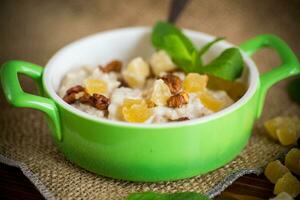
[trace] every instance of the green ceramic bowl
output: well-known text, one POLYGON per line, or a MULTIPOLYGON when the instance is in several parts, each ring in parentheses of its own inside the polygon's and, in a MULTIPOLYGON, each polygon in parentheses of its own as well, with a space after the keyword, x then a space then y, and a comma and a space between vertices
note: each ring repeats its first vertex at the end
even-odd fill
MULTIPOLYGON (((45 68, 24 61, 9 61, 2 66, 0 75, 4 92, 8 101, 14 106, 34 108, 42 111, 46 114, 48 123, 54 140, 58 148, 69 160, 87 170, 105 176, 120 179, 135 181, 161 181, 181 179, 205 173, 218 168, 229 162, 237 156, 246 145, 251 133, 254 121, 260 116, 265 95, 268 88, 278 81, 285 78, 300 73, 300 66, 298 60, 290 48, 278 37, 270 35, 262 35, 248 41, 240 46, 242 51, 246 67, 244 78, 249 87, 244 96, 234 104, 223 110, 214 114, 194 120, 164 124, 133 124, 97 118, 80 111, 65 103, 56 93, 62 78, 68 70, 85 65, 96 65, 117 58, 125 62, 135 56, 148 56, 154 51, 150 42, 150 28, 129 28, 100 33, 77 41, 65 47, 56 53, 47 64, 45 68), (282 61, 282 65, 260 76, 255 64, 249 56, 263 47, 273 48, 278 54, 282 61), (34 79, 41 90, 39 96, 26 93, 22 90, 18 78, 18 73, 24 74, 34 79)), ((185 30, 186 34, 199 46, 215 38, 202 33, 185 30)), ((220 42, 214 46, 207 56, 208 59, 225 49, 234 45, 227 42, 220 42)))

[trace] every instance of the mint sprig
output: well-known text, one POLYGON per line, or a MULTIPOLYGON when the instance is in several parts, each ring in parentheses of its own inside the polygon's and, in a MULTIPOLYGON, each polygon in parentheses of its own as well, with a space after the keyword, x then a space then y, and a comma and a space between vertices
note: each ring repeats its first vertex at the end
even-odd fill
POLYGON ((209 200, 211 199, 202 194, 193 192, 181 192, 168 194, 164 193, 146 192, 142 192, 140 193, 133 193, 129 195, 126 199, 127 200, 209 200))
POLYGON ((192 72, 203 73, 215 76, 223 79, 232 81, 241 76, 243 69, 243 61, 242 56, 238 48, 229 48, 224 51, 217 57, 209 63, 205 65, 203 64, 202 57, 214 44, 224 39, 225 38, 217 38, 203 46, 201 49, 197 50, 191 41, 183 34, 181 30, 169 23, 165 22, 158 22, 154 27, 152 33, 151 40, 152 38, 152 44, 158 49, 163 49, 170 55, 172 59, 181 69, 187 73, 192 72))

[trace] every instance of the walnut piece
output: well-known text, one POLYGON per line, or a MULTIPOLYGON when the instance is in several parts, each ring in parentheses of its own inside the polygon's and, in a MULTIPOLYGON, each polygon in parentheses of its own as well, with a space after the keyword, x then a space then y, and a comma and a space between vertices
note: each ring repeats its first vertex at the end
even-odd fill
POLYGON ((66 92, 67 96, 68 95, 72 93, 78 93, 82 91, 84 91, 84 87, 83 87, 80 85, 76 85, 76 86, 69 88, 66 92))
POLYGON ((100 110, 107 110, 110 103, 110 99, 104 96, 105 95, 97 94, 93 94, 92 98, 93 104, 94 107, 100 110))
POLYGON ((76 93, 69 93, 71 94, 66 94, 63 98, 63 99, 66 103, 71 104, 75 103, 76 99, 76 93))
POLYGON ((171 122, 175 122, 184 121, 191 120, 187 117, 181 117, 179 118, 174 120, 170 120, 171 122))
POLYGON ((181 92, 177 94, 170 97, 167 101, 167 103, 168 107, 177 108, 179 108, 188 103, 189 98, 188 93, 184 92, 181 92))
POLYGON ((75 86, 70 88, 66 91, 66 95, 63 98, 63 99, 66 103, 71 104, 76 103, 74 102, 78 99, 78 95, 77 94, 84 91, 84 87, 80 86, 81 85, 77 85, 75 86))
POLYGON ((162 79, 166 85, 168 85, 169 88, 172 94, 176 94, 180 92, 182 88, 182 83, 181 79, 177 76, 172 74, 167 74, 162 77, 162 79))
POLYGON ((104 66, 105 67, 100 67, 101 71, 105 73, 108 73, 113 71, 116 72, 120 72, 121 70, 122 64, 123 63, 117 60, 114 60, 112 61, 104 66))

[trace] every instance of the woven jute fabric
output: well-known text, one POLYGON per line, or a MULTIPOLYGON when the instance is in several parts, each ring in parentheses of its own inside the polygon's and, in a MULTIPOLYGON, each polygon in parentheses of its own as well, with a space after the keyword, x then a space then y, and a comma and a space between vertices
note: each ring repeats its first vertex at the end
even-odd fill
MULTIPOLYGON (((299 106, 291 102, 286 93, 287 80, 275 85, 268 93, 262 117, 255 124, 251 138, 246 148, 232 162, 221 168, 204 175, 179 181, 159 183, 135 183, 124 181, 119 181, 93 174, 70 163, 56 148, 51 138, 42 113, 30 109, 14 108, 8 105, 1 90, 0 99, 0 161, 19 167, 23 172, 36 186, 46 199, 123 199, 128 193, 140 191, 149 191, 168 192, 189 191, 204 192, 212 197, 218 194, 240 176, 249 173, 261 173, 263 165, 275 158, 286 149, 265 136, 262 122, 266 119, 279 115, 291 115, 299 113, 299 106)), ((15 58, 34 62, 43 65, 56 50, 75 39, 100 31, 115 28, 130 26, 152 25, 155 21, 166 18, 169 1, 150 0, 110 1, 99 0, 87 1, 83 0, 69 1, 10 1, 1 2, 0 13, 0 22, 1 26, 0 37, 0 61, 15 58)), ((191 0, 178 21, 178 25, 188 28, 220 36, 226 36, 228 40, 236 44, 256 35, 264 33, 271 33, 279 35, 291 46, 298 56, 300 55, 300 20, 299 5, 298 1, 275 1, 271 0, 259 1, 215 0, 205 1, 191 0)), ((269 51, 263 51, 254 57, 257 64, 262 72, 267 71, 279 64, 277 56, 269 51)), ((34 84, 27 78, 21 77, 23 88, 29 92, 34 92, 34 84)))

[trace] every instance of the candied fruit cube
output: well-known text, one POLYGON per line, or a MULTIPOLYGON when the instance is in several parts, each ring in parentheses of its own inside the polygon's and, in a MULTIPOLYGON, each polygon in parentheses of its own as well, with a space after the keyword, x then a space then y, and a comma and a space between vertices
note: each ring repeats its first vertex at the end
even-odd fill
POLYGON ((122 111, 123 117, 127 122, 131 122, 140 123, 145 122, 152 114, 152 110, 148 108, 147 103, 144 101, 146 100, 138 99, 125 99, 122 107, 122 111))
POLYGON ((274 194, 276 194, 276 195, 282 192, 285 192, 289 194, 290 196, 295 197, 299 194, 300 194, 300 183, 296 177, 294 176, 289 172, 290 173, 287 173, 276 182, 274 190, 274 194))
POLYGON ((85 84, 86 92, 91 95, 96 94, 106 94, 107 92, 107 85, 105 81, 97 79, 87 79, 85 82, 85 84))
POLYGON ((300 149, 294 148, 290 150, 287 154, 285 158, 285 164, 287 168, 290 168, 288 169, 296 174, 300 175, 300 149))
POLYGON ((288 168, 283 165, 279 160, 277 160, 270 162, 266 167, 264 173, 268 180, 273 183, 275 184, 279 178, 281 178, 284 174, 289 172, 288 168))
POLYGON ((206 88, 208 80, 208 76, 206 75, 201 75, 197 73, 189 73, 186 77, 184 81, 183 82, 183 87, 186 92, 193 93, 202 92, 206 88))
POLYGON ((278 139, 281 144, 286 146, 287 145, 296 144, 297 138, 296 132, 287 127, 281 127, 283 128, 279 128, 276 132, 278 139))
POLYGON ((208 92, 202 92, 204 93, 200 93, 198 97, 199 97, 199 99, 204 106, 212 111, 216 112, 220 110, 224 107, 224 103, 223 101, 216 98, 211 94, 208 92))
POLYGON ((226 91, 229 96, 234 100, 236 101, 242 97, 245 93, 247 89, 247 88, 246 84, 242 83, 243 82, 231 81, 226 80, 213 76, 209 76, 209 80, 207 84, 207 86, 209 89, 216 90, 221 90, 226 91))
POLYGON ((167 105, 167 100, 172 96, 171 92, 169 88, 164 82, 162 79, 159 79, 154 82, 153 90, 151 96, 151 100, 154 104, 159 106, 163 106, 167 105))
POLYGON ((279 116, 274 118, 267 121, 266 121, 264 125, 270 137, 276 140, 279 140, 281 144, 285 145, 296 144, 297 138, 299 137, 300 129, 299 125, 300 121, 298 117, 283 117, 279 116))
POLYGON ((285 192, 283 192, 279 193, 275 198, 269 199, 272 200, 294 200, 289 194, 285 192))
POLYGON ((138 57, 134 59, 127 65, 127 68, 123 71, 123 75, 125 80, 128 84, 131 87, 135 88, 139 88, 143 86, 145 82, 147 75, 148 77, 150 73, 149 66, 141 57, 138 57))
POLYGON ((158 76, 160 73, 170 71, 175 69, 176 67, 174 63, 172 61, 170 57, 164 50, 160 50, 160 51, 153 53, 150 59, 150 63, 153 73, 158 76))

